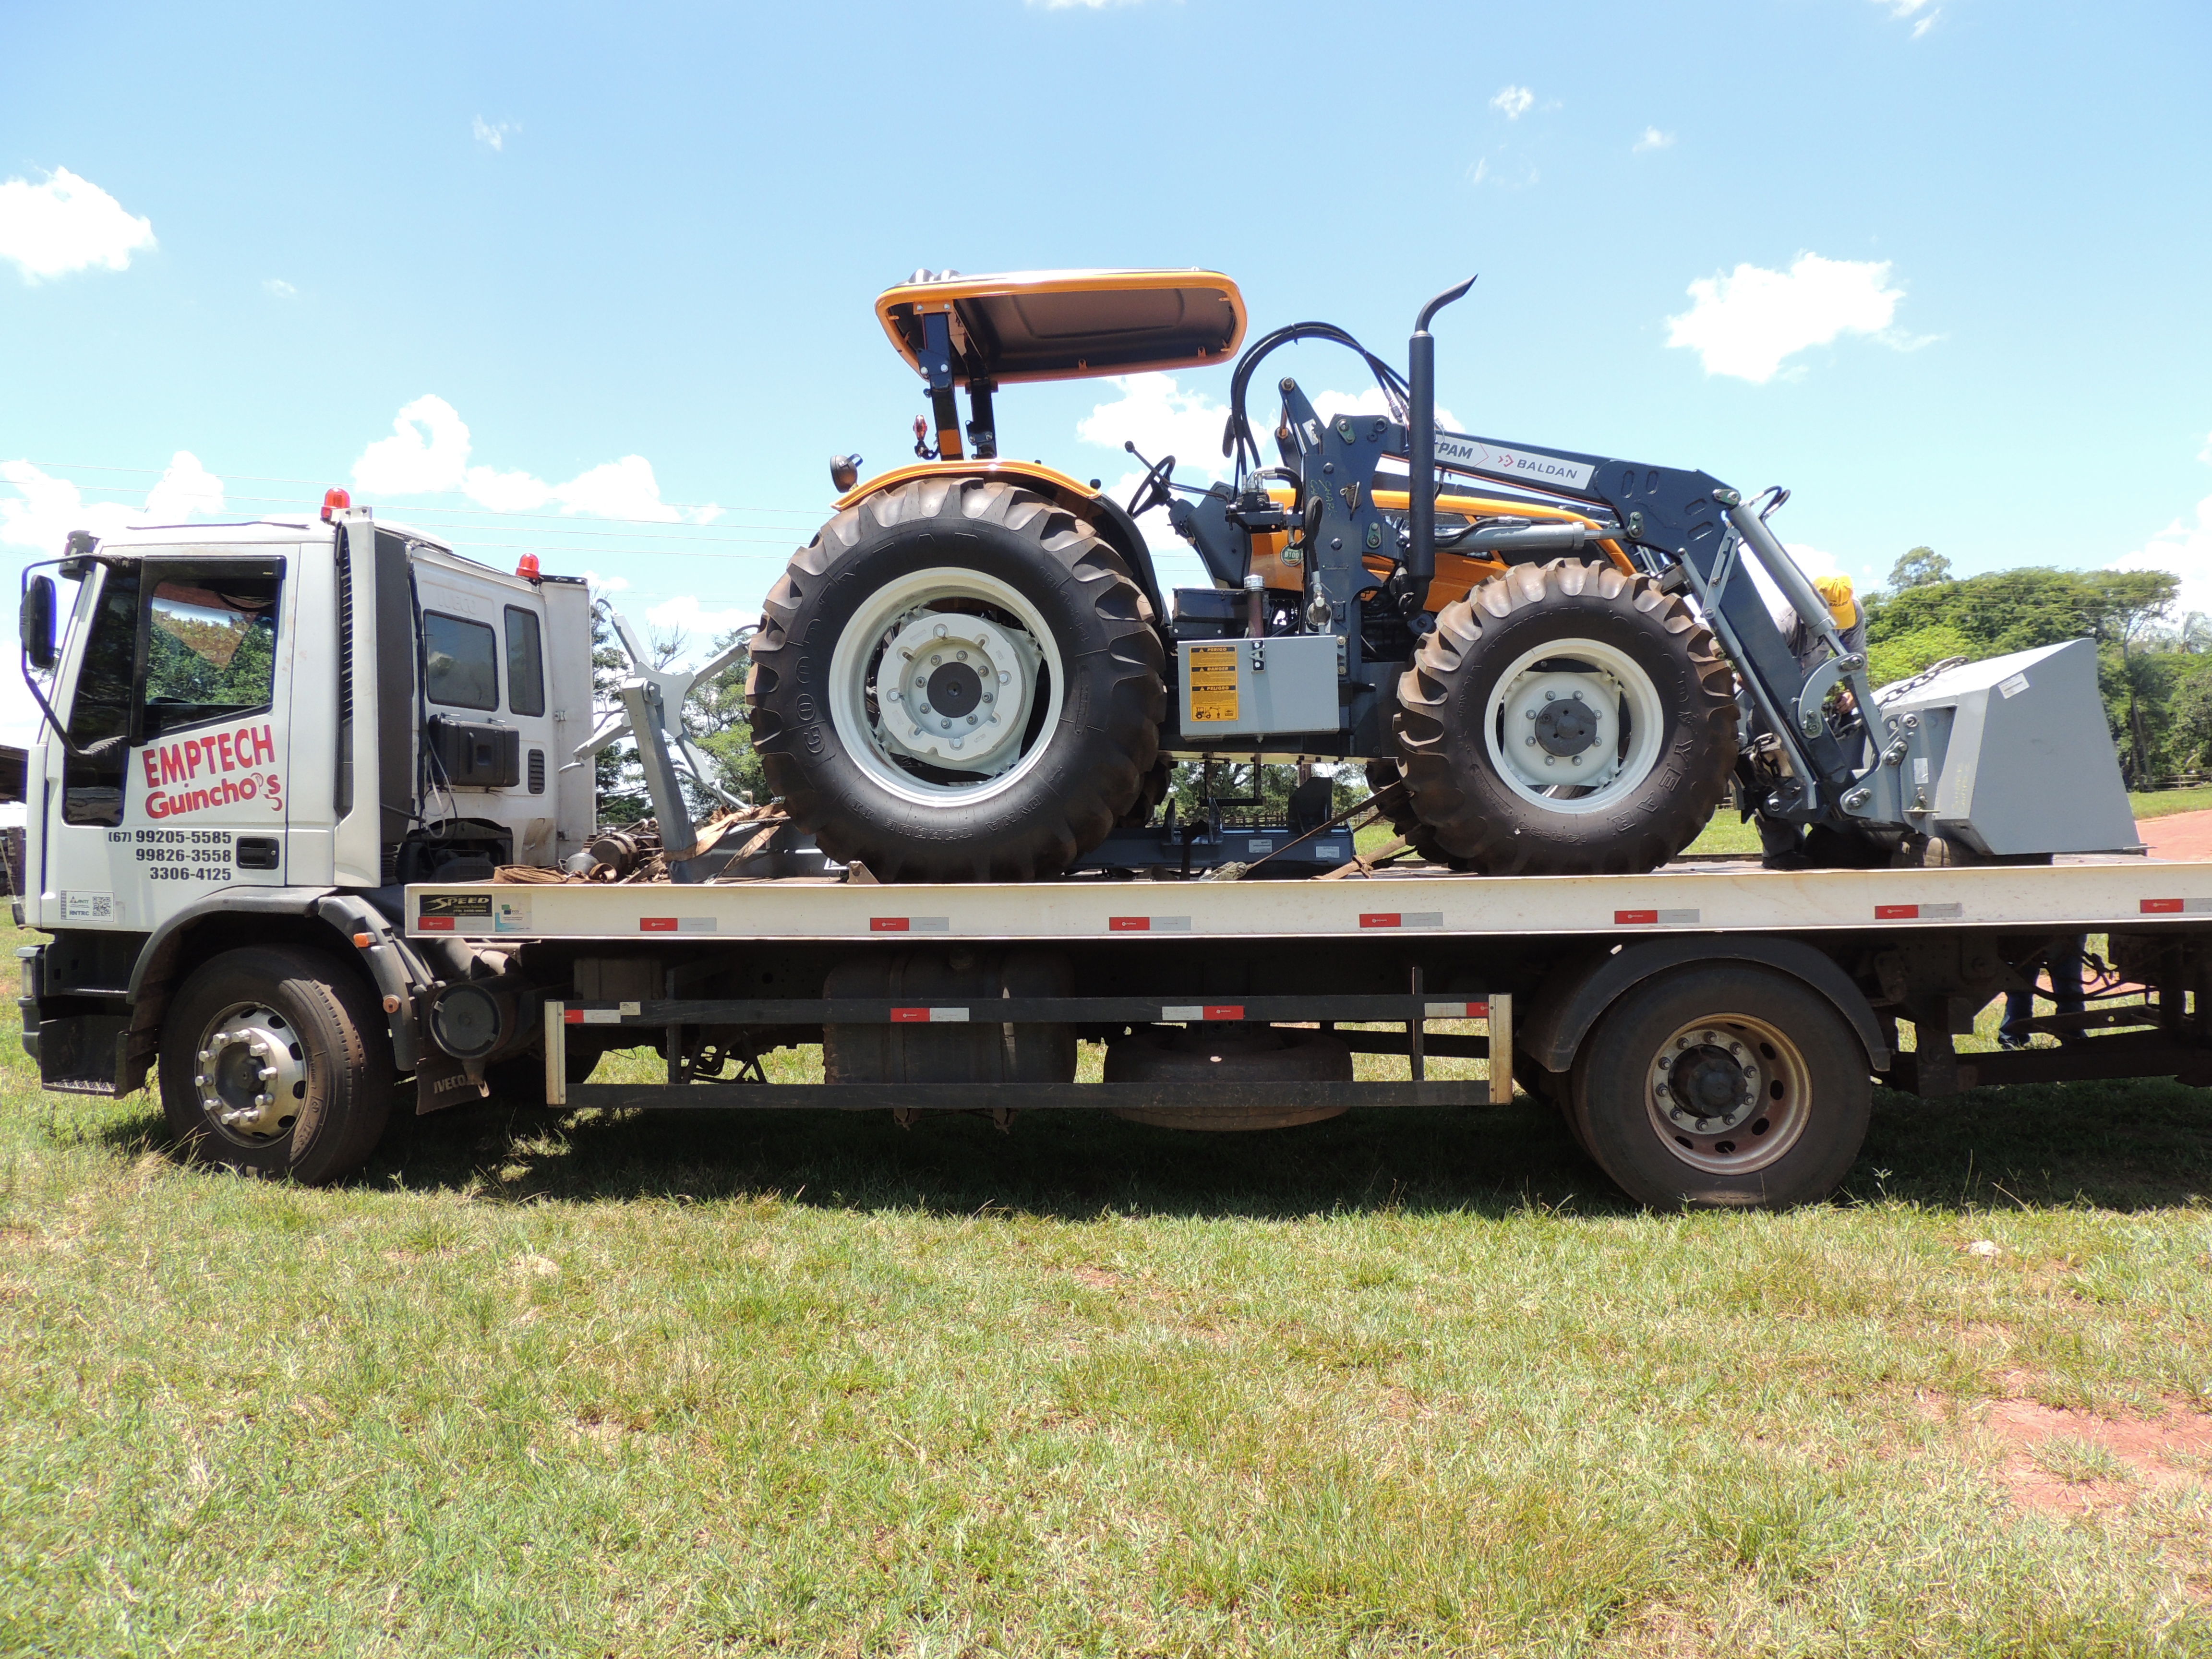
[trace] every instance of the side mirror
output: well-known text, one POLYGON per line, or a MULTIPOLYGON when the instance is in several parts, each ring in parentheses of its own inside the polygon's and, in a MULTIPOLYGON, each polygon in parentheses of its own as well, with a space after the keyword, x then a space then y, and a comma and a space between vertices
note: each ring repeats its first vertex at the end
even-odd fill
POLYGON ((31 578, 23 591, 20 617, 21 641, 24 655, 30 666, 42 672, 52 671, 57 659, 55 636, 56 589, 50 577, 41 574, 31 578))

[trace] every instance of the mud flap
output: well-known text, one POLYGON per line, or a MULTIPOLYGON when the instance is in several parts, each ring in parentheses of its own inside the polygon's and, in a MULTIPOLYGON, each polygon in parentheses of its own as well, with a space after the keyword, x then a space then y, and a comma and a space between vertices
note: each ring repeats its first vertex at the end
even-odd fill
POLYGON ((489 1095, 489 1085, 478 1077, 471 1077, 466 1063, 443 1054, 425 1054, 418 1062, 415 1075, 417 1097, 416 1109, 418 1116, 476 1102, 489 1095))

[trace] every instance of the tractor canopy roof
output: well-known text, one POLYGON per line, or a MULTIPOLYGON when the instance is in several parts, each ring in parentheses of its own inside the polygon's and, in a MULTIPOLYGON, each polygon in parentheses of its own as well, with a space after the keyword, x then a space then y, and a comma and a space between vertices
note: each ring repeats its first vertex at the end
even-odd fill
POLYGON ((1217 272, 1187 270, 1036 271, 975 276, 923 272, 878 296, 876 312, 896 349, 919 373, 928 314, 950 312, 956 374, 1003 382, 1115 375, 1145 370, 1209 366, 1234 356, 1246 331, 1245 308, 1236 283, 1217 272))

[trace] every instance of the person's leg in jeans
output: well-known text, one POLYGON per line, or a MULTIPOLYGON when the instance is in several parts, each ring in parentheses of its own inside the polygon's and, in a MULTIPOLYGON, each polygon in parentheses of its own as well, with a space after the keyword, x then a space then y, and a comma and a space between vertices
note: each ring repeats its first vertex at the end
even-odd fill
POLYGON ((2035 994, 2033 986, 2043 968, 2045 957, 2041 955, 2020 967, 2020 972, 2028 983, 2028 988, 2007 991, 2004 1015, 1998 1034, 2000 1047, 2008 1050, 2030 1047, 2030 1032, 2027 1023, 2033 1018, 2035 994))
MULTIPOLYGON (((2084 1011, 2083 974, 2086 934, 2074 934, 2055 942, 2046 955, 2048 975, 2057 1014, 2079 1014, 2084 1011)), ((2079 1041, 2082 1034, 2075 1031, 2061 1037, 2062 1043, 2079 1041)))
MULTIPOLYGON (((2058 1014, 2081 1013, 2086 1006, 2081 979, 2086 935, 2075 934, 2056 940, 2047 951, 2020 970, 2031 984, 2047 971, 2050 997, 2058 1014)), ((2001 1048, 2021 1048, 2029 1046, 2031 1035, 2027 1023, 2033 1018, 2036 991, 2031 988, 2007 992, 2005 1017, 1998 1032, 2001 1048)), ((2062 1039, 2074 1042, 2078 1033, 2062 1039)))

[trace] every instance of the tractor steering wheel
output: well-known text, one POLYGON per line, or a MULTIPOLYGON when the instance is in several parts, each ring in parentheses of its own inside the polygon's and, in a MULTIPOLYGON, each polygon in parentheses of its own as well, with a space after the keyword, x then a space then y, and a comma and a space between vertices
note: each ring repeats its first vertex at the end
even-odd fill
POLYGON ((1156 507, 1171 501, 1170 482, 1176 465, 1176 457, 1170 453, 1149 469, 1133 494, 1127 510, 1133 520, 1156 507))

